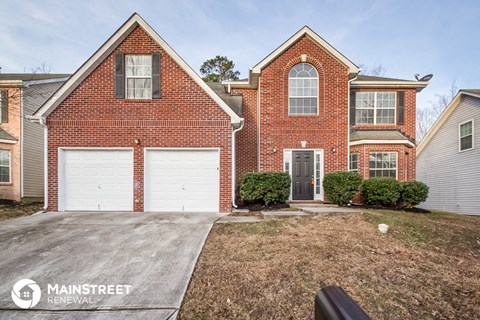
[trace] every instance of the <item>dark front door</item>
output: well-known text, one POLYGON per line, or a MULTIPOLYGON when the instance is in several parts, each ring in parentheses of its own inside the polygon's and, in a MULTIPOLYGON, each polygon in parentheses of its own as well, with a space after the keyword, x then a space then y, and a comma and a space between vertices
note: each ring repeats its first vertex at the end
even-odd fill
POLYGON ((314 185, 312 184, 314 176, 314 151, 293 151, 292 154, 293 161, 292 182, 292 200, 313 200, 314 196, 314 185))

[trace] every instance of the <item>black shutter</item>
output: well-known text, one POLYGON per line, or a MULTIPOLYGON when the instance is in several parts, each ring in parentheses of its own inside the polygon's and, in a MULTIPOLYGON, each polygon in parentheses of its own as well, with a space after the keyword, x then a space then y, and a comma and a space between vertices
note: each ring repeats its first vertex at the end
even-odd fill
POLYGON ((356 92, 350 92, 350 125, 355 125, 356 123, 356 92))
POLYGON ((153 53, 152 58, 152 98, 155 99, 161 98, 161 75, 160 77, 161 69, 161 54, 159 53, 153 53))
POLYGON ((115 98, 120 99, 126 98, 125 97, 125 80, 124 76, 125 72, 124 61, 124 54, 122 53, 116 53, 115 56, 115 98))
POLYGON ((1 122, 3 123, 7 123, 8 121, 8 91, 4 90, 6 91, 1 91, 1 105, 0 103, 1 109, 1 122))
POLYGON ((405 93, 404 91, 400 91, 398 92, 397 93, 397 125, 404 125, 404 97, 405 93))

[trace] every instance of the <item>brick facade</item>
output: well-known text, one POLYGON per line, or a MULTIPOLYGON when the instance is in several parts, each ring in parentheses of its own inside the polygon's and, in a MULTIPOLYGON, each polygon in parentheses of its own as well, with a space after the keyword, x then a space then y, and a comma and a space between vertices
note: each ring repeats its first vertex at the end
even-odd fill
POLYGON ((136 27, 102 63, 83 81, 75 89, 47 118, 48 132, 48 157, 49 167, 48 180, 49 210, 54 211, 58 209, 58 148, 67 147, 134 147, 134 200, 134 211, 139 212, 143 211, 144 185, 144 147, 209 147, 220 148, 220 211, 229 211, 231 207, 231 129, 230 118, 158 44, 141 27, 136 27), (114 55, 116 51, 128 54, 150 54, 161 51, 161 85, 162 99, 140 100, 114 99, 114 55), (139 139, 142 143, 136 147, 134 139, 139 139))

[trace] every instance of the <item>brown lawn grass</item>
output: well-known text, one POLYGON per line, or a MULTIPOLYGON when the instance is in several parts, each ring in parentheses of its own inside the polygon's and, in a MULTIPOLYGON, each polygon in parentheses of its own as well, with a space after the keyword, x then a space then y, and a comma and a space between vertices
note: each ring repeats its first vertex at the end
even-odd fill
POLYGON ((26 203, 22 203, 6 201, 0 201, 0 221, 2 221, 32 214, 42 210, 43 204, 44 203, 38 202, 26 203))
POLYGON ((342 217, 322 217, 242 224, 218 224, 214 226, 200 257, 183 303, 180 315, 181 319, 313 319, 313 307, 314 295, 319 288, 326 285, 338 285, 345 289, 367 312, 374 319, 480 319, 480 217, 469 217, 443 213, 419 214, 371 210, 362 215, 342 217), (381 235, 377 229, 378 222, 390 224, 389 234, 381 235))

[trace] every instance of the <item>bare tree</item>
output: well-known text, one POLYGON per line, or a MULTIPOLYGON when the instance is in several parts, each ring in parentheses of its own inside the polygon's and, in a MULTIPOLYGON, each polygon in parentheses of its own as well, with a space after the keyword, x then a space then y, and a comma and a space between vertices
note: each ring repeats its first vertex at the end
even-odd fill
POLYGON ((453 99, 458 91, 458 87, 456 85, 456 81, 453 81, 450 86, 448 93, 443 95, 439 94, 435 95, 436 99, 434 102, 430 101, 429 106, 425 107, 417 107, 416 124, 416 129, 417 141, 421 141, 432 127, 434 123, 449 104, 453 99))
POLYGON ((361 63, 360 67, 362 70, 362 74, 367 75, 381 77, 385 76, 385 74, 387 70, 387 68, 381 64, 374 64, 373 67, 369 67, 362 64, 361 63))

